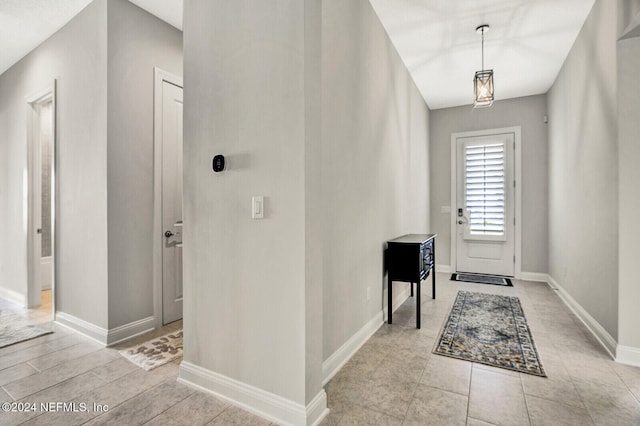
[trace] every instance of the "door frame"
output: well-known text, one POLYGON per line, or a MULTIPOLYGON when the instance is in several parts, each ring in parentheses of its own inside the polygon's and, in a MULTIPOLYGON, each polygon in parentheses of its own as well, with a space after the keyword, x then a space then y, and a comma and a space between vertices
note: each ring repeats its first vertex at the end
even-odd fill
POLYGON ((57 83, 55 79, 50 85, 36 92, 26 98, 27 136, 27 169, 25 178, 27 193, 24 207, 26 212, 25 219, 27 246, 27 282, 25 302, 27 308, 32 308, 41 305, 41 285, 38 271, 41 266, 41 256, 35 252, 37 235, 36 228, 36 208, 41 208, 41 201, 36 198, 42 195, 40 189, 36 187, 36 180, 40 181, 40 142, 35 138, 39 136, 39 122, 40 114, 36 109, 37 105, 50 100, 52 104, 52 111, 51 192, 51 255, 53 259, 52 270, 52 315, 55 321, 55 302, 57 266, 58 262, 57 253, 57 243, 56 232, 58 187, 57 176, 58 138, 56 90, 57 83))
POLYGON ((162 283, 162 246, 164 241, 162 223, 162 123, 160 119, 162 115, 162 84, 166 82, 183 88, 183 78, 163 70, 154 66, 154 130, 153 135, 154 157, 154 198, 153 221, 153 297, 155 328, 163 327, 163 311, 162 296, 163 292, 162 283))
POLYGON ((516 183, 514 194, 515 233, 514 250, 515 257, 514 268, 514 278, 520 278, 522 273, 522 171, 521 126, 508 127, 455 133, 451 133, 451 198, 450 231, 451 235, 450 240, 450 267, 452 273, 457 271, 457 218, 456 214, 457 210, 457 166, 458 162, 457 153, 457 140, 461 138, 477 137, 511 133, 514 134, 514 178, 516 183))

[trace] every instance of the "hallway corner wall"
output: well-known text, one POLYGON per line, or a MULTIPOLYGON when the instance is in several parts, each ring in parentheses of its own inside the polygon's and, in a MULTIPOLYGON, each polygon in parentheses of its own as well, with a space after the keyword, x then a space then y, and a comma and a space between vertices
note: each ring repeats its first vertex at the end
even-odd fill
POLYGON ((57 81, 57 164, 58 194, 56 216, 56 310, 103 328, 107 327, 107 161, 107 0, 95 0, 61 29, 0 76, 0 208, 0 219, 7 230, 0 248, 0 287, 26 296, 27 280, 26 217, 27 120, 26 98, 57 81))
POLYGON ((619 218, 618 195, 618 131, 617 127, 618 99, 617 59, 616 55, 618 31, 618 11, 615 0, 597 0, 548 95, 549 129, 549 274, 609 336, 604 336, 609 348, 618 337, 618 232, 619 218))
POLYGON ((178 76, 182 76, 182 32, 126 0, 108 0, 108 135, 107 150, 109 278, 108 289, 109 313, 109 330, 154 316, 153 252, 154 180, 154 66, 178 76))

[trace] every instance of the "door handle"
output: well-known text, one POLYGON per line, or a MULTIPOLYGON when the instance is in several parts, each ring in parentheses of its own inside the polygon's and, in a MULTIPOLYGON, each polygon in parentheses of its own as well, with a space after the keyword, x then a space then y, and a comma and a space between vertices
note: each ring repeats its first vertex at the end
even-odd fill
POLYGON ((165 230, 164 236, 167 238, 169 238, 175 235, 174 233, 169 230, 167 230, 166 232, 165 230))

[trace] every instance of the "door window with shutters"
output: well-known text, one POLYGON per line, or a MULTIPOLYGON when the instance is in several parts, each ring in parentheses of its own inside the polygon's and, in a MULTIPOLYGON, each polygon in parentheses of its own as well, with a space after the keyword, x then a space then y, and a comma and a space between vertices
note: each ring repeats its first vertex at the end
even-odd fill
POLYGON ((507 230, 505 224, 506 219, 505 204, 505 157, 506 147, 504 142, 477 141, 470 141, 464 145, 464 203, 468 224, 465 228, 464 239, 469 240, 502 241, 506 240, 506 234, 507 230))

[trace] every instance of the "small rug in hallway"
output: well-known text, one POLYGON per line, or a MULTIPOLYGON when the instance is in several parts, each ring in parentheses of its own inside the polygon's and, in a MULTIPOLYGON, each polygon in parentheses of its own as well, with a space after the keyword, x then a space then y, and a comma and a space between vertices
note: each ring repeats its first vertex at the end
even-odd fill
POLYGON ((165 364, 183 356, 183 331, 181 330, 160 336, 130 348, 122 350, 119 353, 133 363, 147 371, 165 364))
POLYGON ((44 335, 53 333, 53 331, 45 329, 37 325, 32 324, 28 319, 19 315, 4 311, 0 312, 0 348, 36 338, 44 335))
POLYGON ((510 279, 505 277, 484 275, 475 274, 453 273, 450 279, 453 281, 467 282, 474 283, 487 284, 505 286, 513 286, 513 285, 510 279))
POLYGON ((544 377, 546 376, 525 317, 518 297, 505 296, 463 291, 459 291, 448 318, 435 347, 433 353, 544 377))

